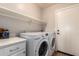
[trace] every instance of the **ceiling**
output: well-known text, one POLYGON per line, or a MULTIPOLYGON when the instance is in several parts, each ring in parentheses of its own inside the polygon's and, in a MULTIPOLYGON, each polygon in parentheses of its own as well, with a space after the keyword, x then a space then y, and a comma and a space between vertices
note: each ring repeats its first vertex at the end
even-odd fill
POLYGON ((43 8, 47 8, 53 5, 55 5, 55 3, 35 3, 38 7, 43 8))

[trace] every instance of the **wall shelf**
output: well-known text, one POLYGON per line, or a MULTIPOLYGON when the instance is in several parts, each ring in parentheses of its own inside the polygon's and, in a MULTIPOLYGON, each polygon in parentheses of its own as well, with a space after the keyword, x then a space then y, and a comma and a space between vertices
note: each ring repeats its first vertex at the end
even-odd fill
POLYGON ((0 15, 9 17, 14 18, 19 20, 23 20, 27 22, 28 22, 28 23, 33 21, 34 23, 34 21, 37 22, 45 24, 47 24, 39 19, 26 15, 24 15, 14 11, 4 7, 0 6, 0 15))

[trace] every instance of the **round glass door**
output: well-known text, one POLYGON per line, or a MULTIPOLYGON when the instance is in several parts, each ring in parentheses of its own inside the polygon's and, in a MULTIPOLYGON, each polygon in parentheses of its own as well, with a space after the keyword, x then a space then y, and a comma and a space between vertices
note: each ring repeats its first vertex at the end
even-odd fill
POLYGON ((48 44, 45 40, 44 42, 42 42, 38 51, 38 55, 41 56, 45 56, 47 52, 48 48, 48 44))

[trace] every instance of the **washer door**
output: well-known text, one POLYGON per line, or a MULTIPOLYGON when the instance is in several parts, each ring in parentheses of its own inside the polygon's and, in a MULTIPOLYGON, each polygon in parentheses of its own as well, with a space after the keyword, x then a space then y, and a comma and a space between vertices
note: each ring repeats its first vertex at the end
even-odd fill
POLYGON ((40 41, 37 46, 36 51, 36 55, 39 56, 44 56, 48 55, 49 45, 48 44, 48 40, 45 39, 44 41, 44 39, 40 41))

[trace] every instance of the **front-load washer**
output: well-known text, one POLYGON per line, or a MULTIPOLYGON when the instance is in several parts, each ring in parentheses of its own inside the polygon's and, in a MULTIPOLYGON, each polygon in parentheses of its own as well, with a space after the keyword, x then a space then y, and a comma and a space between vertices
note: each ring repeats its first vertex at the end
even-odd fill
POLYGON ((19 35, 23 38, 27 39, 27 47, 26 52, 27 50, 27 56, 48 56, 49 48, 49 42, 46 36, 42 35, 40 34, 42 33, 22 33, 19 35))

